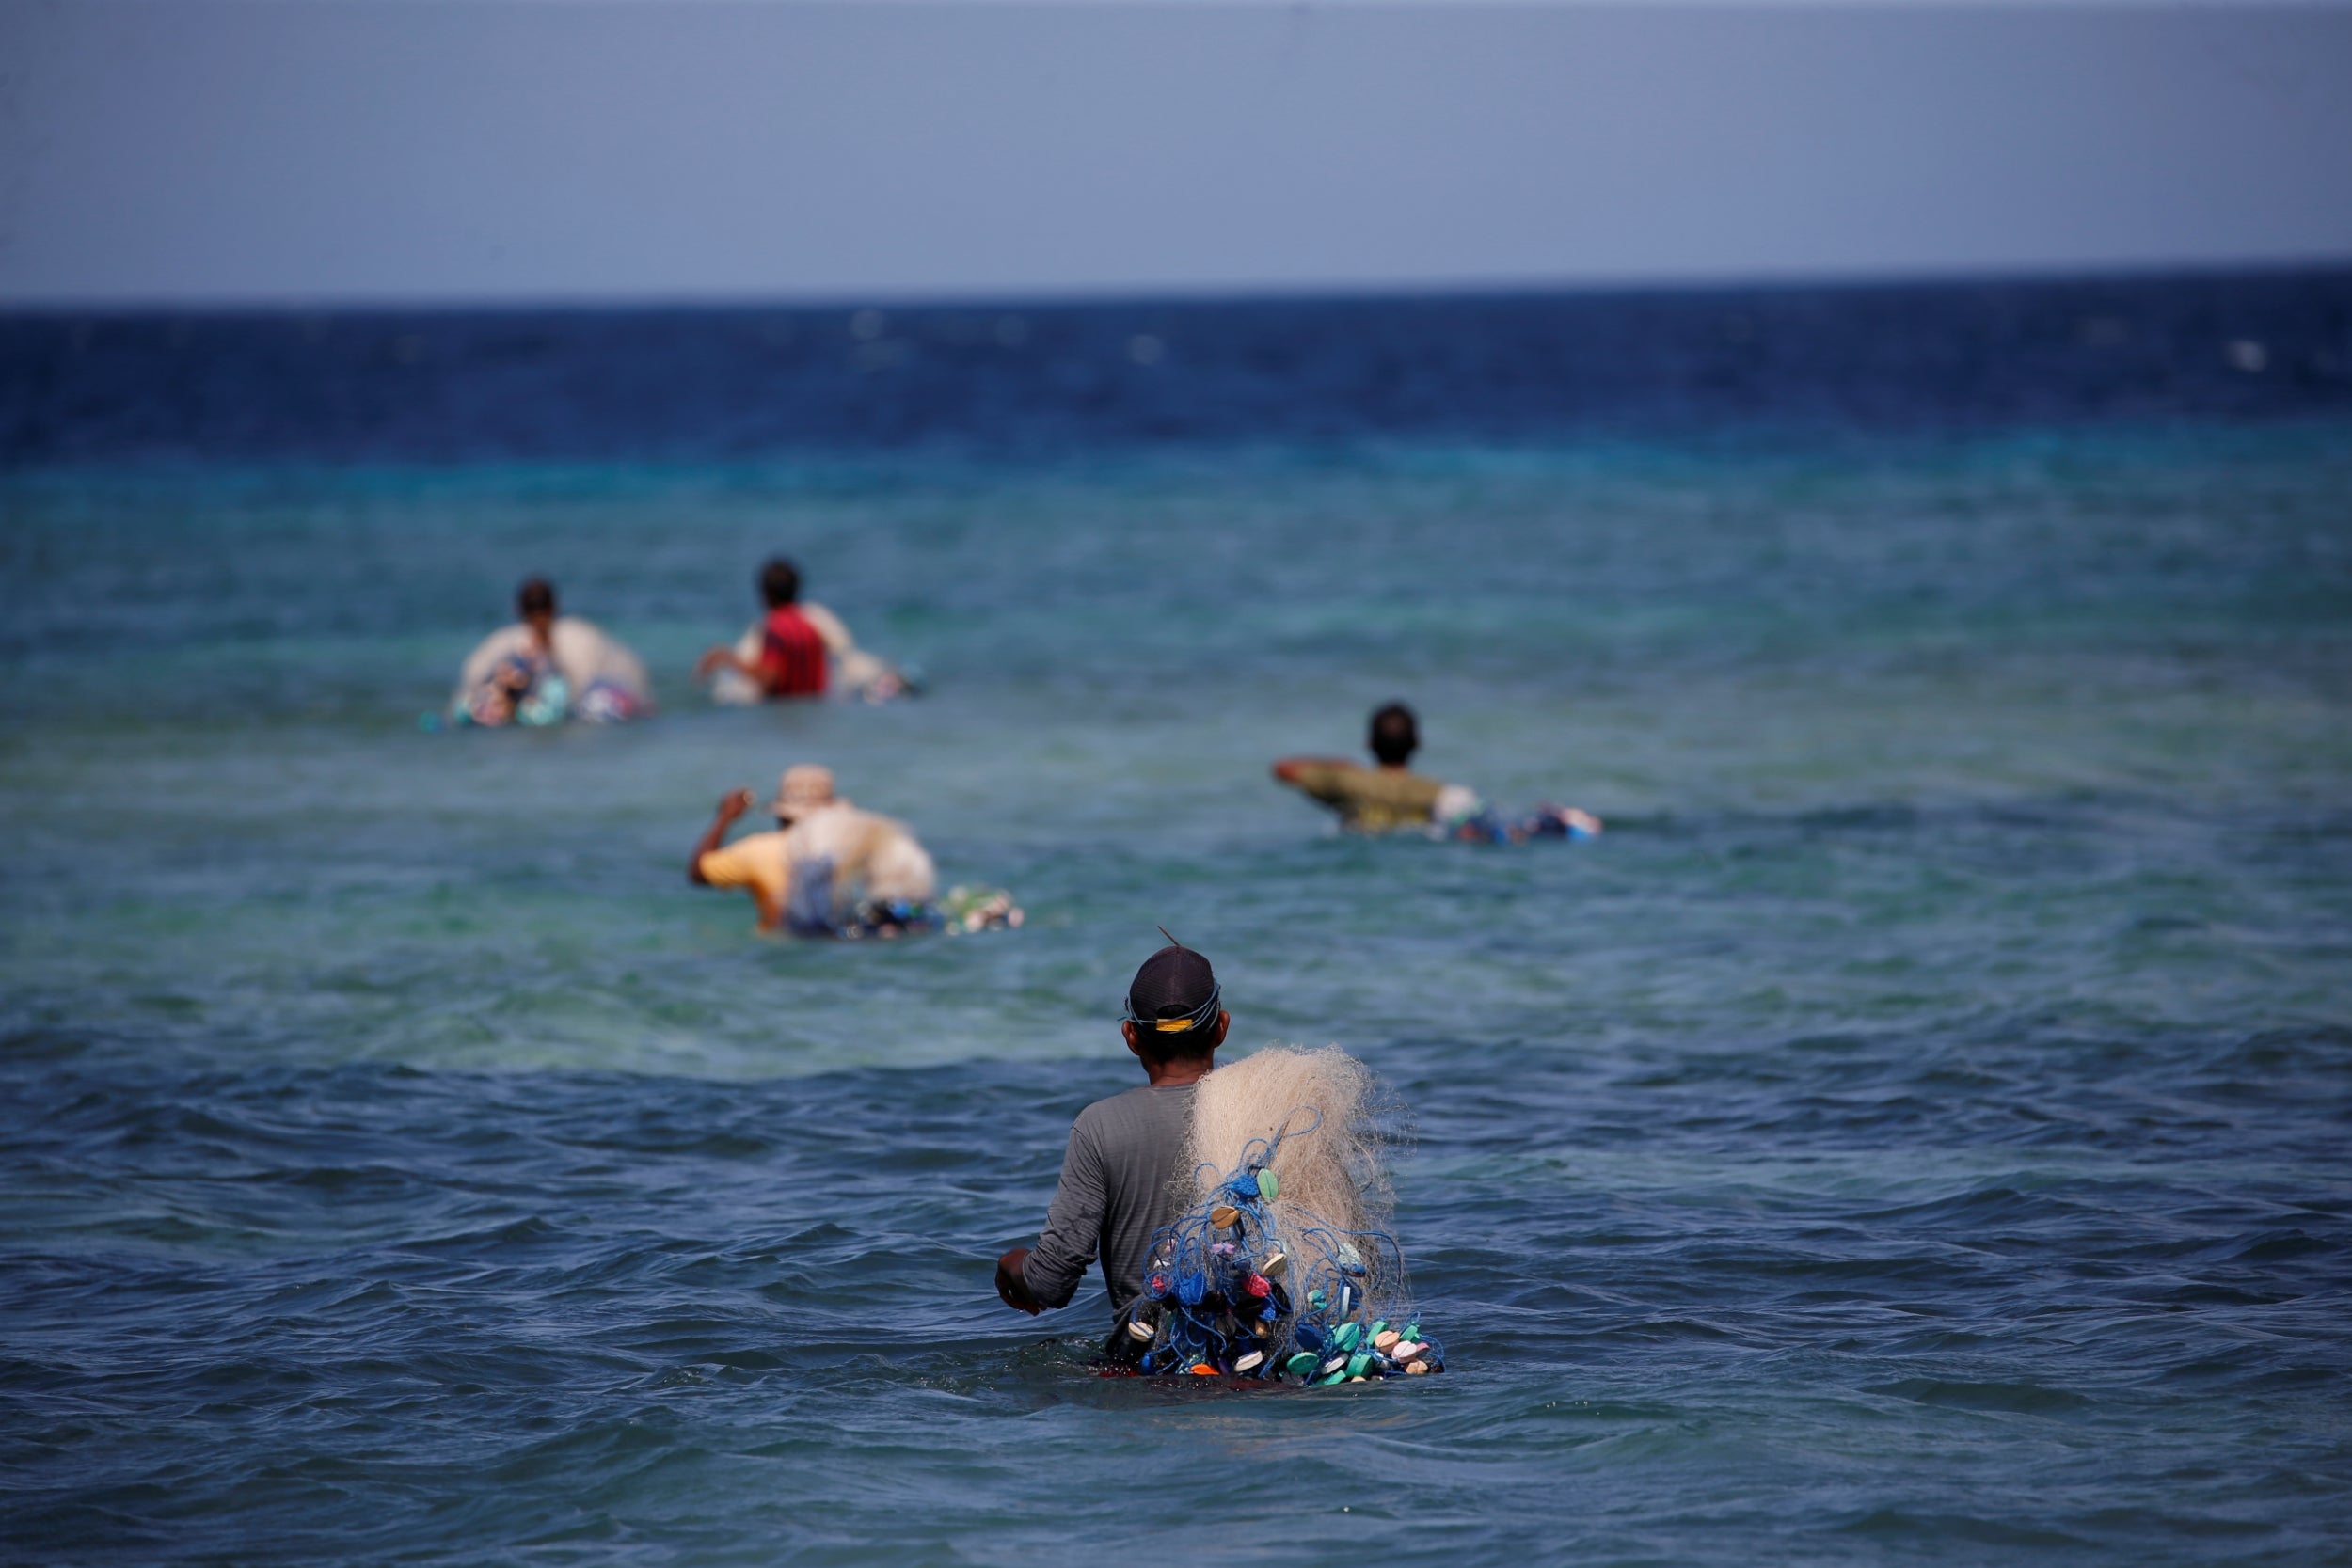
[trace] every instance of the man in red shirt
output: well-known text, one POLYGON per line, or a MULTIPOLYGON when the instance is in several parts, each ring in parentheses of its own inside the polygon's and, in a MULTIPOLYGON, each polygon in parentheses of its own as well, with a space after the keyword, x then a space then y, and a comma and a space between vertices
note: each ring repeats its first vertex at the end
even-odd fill
POLYGON ((769 561, 761 573, 761 591, 769 609, 762 629, 761 651, 756 660, 748 660, 733 649, 723 645, 707 650, 696 664, 696 678, 707 678, 716 668, 730 668, 756 685, 766 698, 822 697, 827 685, 828 647, 818 629, 797 605, 800 583, 798 569, 788 561, 781 558, 769 561))

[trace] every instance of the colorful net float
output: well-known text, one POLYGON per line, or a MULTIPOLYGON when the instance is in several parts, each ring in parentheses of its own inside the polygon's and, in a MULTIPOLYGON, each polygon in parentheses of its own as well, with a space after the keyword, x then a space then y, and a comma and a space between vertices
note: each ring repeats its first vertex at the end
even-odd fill
POLYGON ((1310 1135, 1322 1124, 1322 1112, 1302 1107, 1273 1138, 1252 1140, 1237 1164, 1182 1218, 1156 1233, 1149 1249, 1143 1291, 1130 1307, 1123 1328, 1136 1370, 1147 1375, 1217 1375, 1316 1387, 1441 1371, 1446 1364, 1442 1344, 1424 1332, 1411 1300, 1401 1251, 1386 1230, 1338 1228, 1294 1204, 1284 1206, 1274 1159, 1286 1139, 1310 1135))
MULTIPOLYGON (((617 682, 598 678, 575 694, 568 679, 545 657, 515 653, 498 660, 486 676, 453 703, 448 721, 456 727, 544 727, 570 721, 591 723, 615 723, 637 718, 646 709, 641 695, 617 682)), ((436 716, 426 715, 425 728, 437 728, 436 716)))
POLYGON ((1588 840, 1597 837, 1604 831, 1601 820, 1587 811, 1544 803, 1523 818, 1506 818, 1468 787, 1448 784, 1439 794, 1432 811, 1432 834, 1438 838, 1478 843, 1518 844, 1534 839, 1588 840))
POLYGON ((641 716, 646 711, 644 703, 635 691, 616 682, 598 680, 591 683, 572 705, 570 716, 576 721, 596 724, 626 722, 641 716))
POLYGON ((939 916, 949 934, 973 933, 991 928, 1020 928, 1026 918, 1008 890, 999 888, 958 886, 950 889, 939 904, 939 916))
POLYGON ((890 939, 912 933, 943 930, 952 936, 996 928, 1019 928, 1025 922, 1025 913, 1005 889, 956 887, 936 904, 901 899, 860 902, 838 923, 787 921, 788 928, 800 935, 829 935, 850 939, 890 939))

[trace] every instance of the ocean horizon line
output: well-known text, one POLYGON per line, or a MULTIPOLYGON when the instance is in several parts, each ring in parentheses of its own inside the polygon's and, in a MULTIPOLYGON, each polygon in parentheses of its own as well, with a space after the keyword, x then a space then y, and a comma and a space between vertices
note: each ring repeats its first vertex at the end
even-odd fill
POLYGON ((1676 273, 1585 278, 1514 277, 1294 283, 1276 280, 961 292, 884 288, 867 292, 682 293, 424 295, 200 296, 184 299, 40 297, 0 300, 0 323, 41 324, 67 320, 188 320, 661 316, 852 313, 864 309, 915 313, 1341 306, 1544 303, 1615 299, 1695 300, 1720 296, 1854 295, 2136 284, 2352 280, 2352 253, 2343 255, 2214 261, 2120 261, 2105 264, 2032 264, 1978 269, 1900 268, 1676 273))

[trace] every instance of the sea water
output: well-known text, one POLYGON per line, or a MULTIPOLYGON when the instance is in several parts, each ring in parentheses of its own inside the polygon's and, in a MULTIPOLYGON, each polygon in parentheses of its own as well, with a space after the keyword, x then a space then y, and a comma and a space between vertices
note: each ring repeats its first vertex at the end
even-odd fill
POLYGON ((22 1562, 2328 1561, 2352 1544, 2352 279, 2314 277, 1718 295, 618 316, 17 320, 0 329, 0 1557, 22 1562), (1162 924, 1217 963, 1238 1048, 1337 1041, 1376 1068, 1413 1113, 1395 1222, 1444 1375, 1308 1394, 1102 1379, 1087 1359, 1108 1322, 1099 1289, 1035 1322, 996 1303, 991 1260, 1037 1230, 1073 1112, 1138 1080, 1114 1019, 1162 924), (759 938, 746 899, 689 885, 686 860, 718 797, 806 760, 921 832, 947 881, 1008 886, 1029 912, 1019 931, 834 944, 759 938), (648 657, 662 711, 622 728, 433 733, 459 660, 532 572, 648 657), (1356 753, 1369 709, 1401 696, 1422 715, 1422 768, 1514 809, 1549 799, 1608 818, 1597 842, 1506 847, 1351 839, 1266 776, 1278 755, 1356 753), (871 648, 924 673, 916 701, 714 709, 687 678, 694 655, 751 619, 757 562, 784 550, 871 648))

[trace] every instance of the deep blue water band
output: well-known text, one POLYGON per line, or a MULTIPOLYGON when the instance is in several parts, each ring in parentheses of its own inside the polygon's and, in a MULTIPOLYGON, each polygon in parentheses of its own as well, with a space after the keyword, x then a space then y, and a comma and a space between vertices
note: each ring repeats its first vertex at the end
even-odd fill
POLYGON ((1931 432, 2074 421, 2303 417, 2352 408, 2352 271, 1518 295, 915 308, 0 316, 0 463, 18 467, 135 460, 412 462, 591 459, 733 461, 778 453, 917 449, 1026 458, 1199 442, 1331 443, 1380 438, 1522 442, 1589 436, 1715 438, 1747 433, 1931 432))

